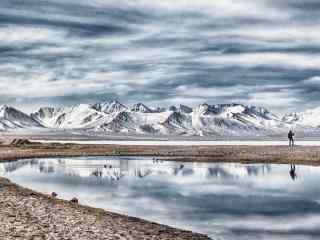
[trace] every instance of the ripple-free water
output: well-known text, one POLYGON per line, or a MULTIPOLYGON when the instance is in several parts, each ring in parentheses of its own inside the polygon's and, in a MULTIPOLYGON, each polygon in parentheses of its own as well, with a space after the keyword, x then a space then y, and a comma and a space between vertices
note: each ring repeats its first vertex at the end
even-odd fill
POLYGON ((193 163, 157 161, 150 158, 137 157, 133 158, 87 157, 78 158, 36 159, 5 163, 0 163, 0 175, 5 177, 18 184, 34 190, 46 193, 57 192, 60 198, 69 199, 77 197, 80 203, 120 213, 138 217, 168 225, 207 234, 214 239, 316 239, 320 239, 320 186, 320 167, 296 166, 296 179, 289 175, 291 165, 253 164, 225 163, 193 163))

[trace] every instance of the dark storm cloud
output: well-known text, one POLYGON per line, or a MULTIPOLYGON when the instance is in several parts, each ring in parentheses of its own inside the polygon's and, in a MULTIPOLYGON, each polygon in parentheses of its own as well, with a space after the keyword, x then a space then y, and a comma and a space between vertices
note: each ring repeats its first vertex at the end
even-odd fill
POLYGON ((298 110, 308 107, 313 107, 319 104, 316 94, 320 84, 317 78, 320 74, 320 38, 318 22, 320 18, 314 10, 320 7, 318 1, 241 1, 228 0, 214 1, 201 0, 194 4, 187 0, 153 2, 140 0, 134 2, 123 0, 118 1, 84 0, 30 0, 26 1, 14 0, 2 0, 0 6, 0 102, 8 104, 21 105, 25 107, 51 103, 56 105, 98 101, 114 98, 130 104, 139 100, 151 104, 168 105, 178 103, 185 103, 193 105, 203 102, 213 103, 236 102, 261 105, 279 112, 298 110))
POLYGON ((282 7, 286 9, 289 7, 290 8, 296 10, 300 12, 308 13, 308 11, 315 11, 320 10, 320 5, 319 1, 315 0, 282 0, 278 1, 275 1, 272 3, 279 4, 279 7, 282 7))

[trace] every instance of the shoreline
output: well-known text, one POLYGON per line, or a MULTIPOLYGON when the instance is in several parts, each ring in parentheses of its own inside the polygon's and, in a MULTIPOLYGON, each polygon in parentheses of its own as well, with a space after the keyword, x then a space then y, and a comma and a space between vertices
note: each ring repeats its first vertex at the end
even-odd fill
POLYGON ((96 240, 125 240, 129 239, 158 240, 211 240, 206 235, 200 234, 163 225, 137 218, 123 215, 96 208, 85 206, 65 200, 56 198, 21 187, 11 182, 7 179, 0 177, 0 219, 2 219, 0 231, 0 239, 5 239, 9 240, 14 239, 55 239, 96 240))

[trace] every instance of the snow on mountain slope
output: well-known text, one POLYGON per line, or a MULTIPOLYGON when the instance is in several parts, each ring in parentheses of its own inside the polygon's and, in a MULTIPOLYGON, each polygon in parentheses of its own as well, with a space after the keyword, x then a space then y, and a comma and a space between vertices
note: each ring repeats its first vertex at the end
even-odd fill
POLYGON ((290 124, 297 127, 312 127, 316 128, 320 127, 320 107, 314 109, 310 109, 304 112, 287 114, 282 118, 282 121, 288 124, 290 124))
POLYGON ((58 109, 50 108, 42 108, 37 112, 31 115, 34 119, 38 121, 45 126, 49 128, 62 128, 69 129, 90 128, 95 127, 99 122, 102 123, 111 119, 108 115, 103 112, 100 112, 94 109, 91 105, 87 104, 81 104, 77 105, 63 108, 56 108, 58 109))
POLYGON ((27 128, 31 128, 42 127, 39 123, 32 118, 26 114, 14 108, 7 106, 0 106, 0 129, 1 131, 13 129, 27 128))
POLYGON ((180 103, 179 107, 174 106, 170 106, 169 109, 171 111, 183 113, 187 114, 192 113, 193 109, 189 107, 184 105, 182 105, 180 103))
POLYGON ((236 135, 245 135, 256 134, 254 135, 264 134, 268 132, 271 133, 277 128, 281 126, 281 122, 279 118, 268 111, 266 109, 254 107, 250 107, 239 104, 225 104, 215 105, 201 104, 192 111, 192 124, 194 129, 201 135, 219 135, 223 136, 236 135))
POLYGON ((111 101, 109 102, 105 102, 97 103, 92 106, 93 108, 94 109, 100 112, 103 112, 109 114, 121 112, 127 110, 127 107, 117 101, 111 101))
POLYGON ((148 107, 142 103, 137 103, 136 105, 135 103, 131 109, 132 112, 149 113, 155 112, 148 107))
POLYGON ((191 117, 187 115, 171 111, 155 111, 141 103, 136 104, 130 109, 118 102, 114 101, 110 102, 105 102, 92 105, 86 104, 81 104, 73 106, 55 109, 53 108, 42 108, 37 112, 31 115, 34 119, 49 128, 72 129, 84 129, 99 132, 117 132, 130 133, 153 134, 179 134, 186 133, 192 130, 191 117))
POLYGON ((166 112, 155 113, 139 114, 135 114, 135 118, 137 122, 142 123, 143 128, 140 127, 140 129, 143 133, 145 129, 148 129, 148 125, 152 130, 153 128, 152 133, 156 133, 157 132, 163 134, 175 134, 173 133, 180 134, 187 132, 185 131, 191 130, 192 125, 191 124, 191 118, 189 117, 176 112, 168 111, 164 111, 166 112))
POLYGON ((178 110, 180 113, 188 113, 186 114, 192 113, 193 110, 191 110, 193 109, 185 105, 180 104, 178 110))
POLYGON ((192 127, 192 118, 190 114, 184 114, 180 112, 173 112, 168 116, 166 120, 162 123, 165 128, 170 132, 173 133, 175 132, 181 134, 193 134, 195 133, 192 127))
POLYGON ((166 111, 160 112, 152 112, 149 108, 142 104, 137 104, 129 111, 124 111, 120 113, 109 122, 97 127, 95 131, 105 131, 128 132, 156 134, 213 135, 225 136, 244 135, 259 135, 271 133, 284 126, 278 117, 272 114, 264 108, 250 107, 239 104, 230 104, 214 105, 202 104, 192 110, 186 106, 175 107, 173 106, 166 111))
POLYGON ((175 113, 169 111, 163 112, 149 113, 130 111, 124 111, 126 112, 121 112, 116 115, 111 121, 99 126, 94 130, 98 131, 121 132, 134 133, 132 132, 144 134, 142 133, 152 134, 159 133, 163 134, 167 134, 175 132, 175 133, 179 133, 173 126, 176 120, 175 117, 175 113))
POLYGON ((130 114, 127 112, 120 112, 110 118, 110 120, 103 123, 99 125, 98 123, 94 129, 94 131, 101 132, 101 131, 104 132, 134 132, 135 130, 135 125, 131 118, 130 114))

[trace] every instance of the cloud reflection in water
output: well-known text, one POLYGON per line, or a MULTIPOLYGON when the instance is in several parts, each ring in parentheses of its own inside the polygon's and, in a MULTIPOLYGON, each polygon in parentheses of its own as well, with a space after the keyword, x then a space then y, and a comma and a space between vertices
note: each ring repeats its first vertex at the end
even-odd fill
POLYGON ((76 196, 81 203, 139 217, 169 225, 209 234, 215 239, 258 239, 288 239, 318 239, 320 235, 318 224, 320 220, 320 189, 316 186, 320 175, 320 169, 316 167, 296 166, 298 178, 293 182, 289 174, 290 166, 284 165, 272 165, 254 164, 248 165, 233 163, 196 163, 162 162, 144 158, 121 158, 91 157, 89 158, 56 159, 26 160, 0 164, 0 174, 23 186, 46 193, 57 192, 59 196, 68 199, 76 196))

